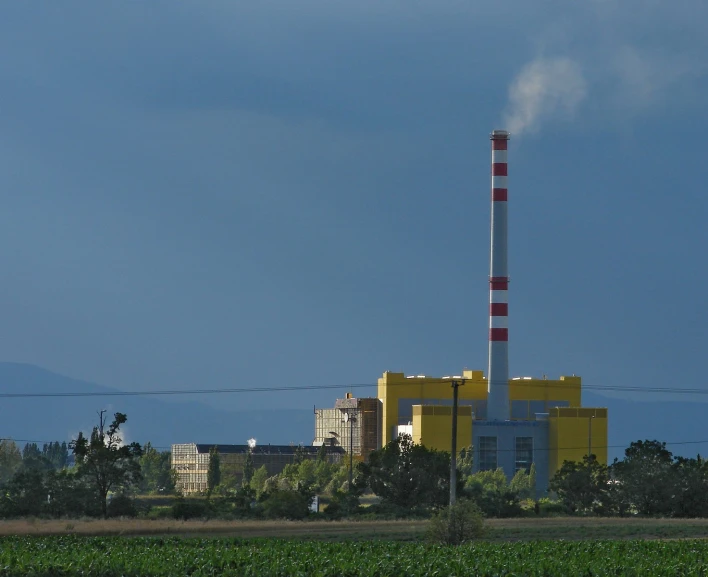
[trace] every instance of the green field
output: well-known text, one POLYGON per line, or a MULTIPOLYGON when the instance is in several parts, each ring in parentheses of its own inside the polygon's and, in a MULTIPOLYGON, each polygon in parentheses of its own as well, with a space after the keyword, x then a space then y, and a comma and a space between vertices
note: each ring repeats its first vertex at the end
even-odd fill
POLYGON ((193 539, 169 538, 81 537, 77 536, 45 537, 22 537, 0 538, 0 576, 32 575, 133 576, 161 575, 228 576, 394 576, 563 576, 583 575, 644 576, 708 576, 708 544, 702 541, 559 541, 503 543, 482 542, 457 548, 419 544, 376 541, 339 543, 295 540, 246 540, 230 538, 193 539))

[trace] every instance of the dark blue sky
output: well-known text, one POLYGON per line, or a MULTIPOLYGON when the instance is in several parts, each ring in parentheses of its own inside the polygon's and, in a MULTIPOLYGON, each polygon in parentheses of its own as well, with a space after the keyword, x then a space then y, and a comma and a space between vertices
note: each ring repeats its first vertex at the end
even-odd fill
MULTIPOLYGON (((384 370, 441 375, 486 366, 489 205, 489 132, 517 113, 527 122, 517 129, 510 146, 510 346, 512 374, 581 374, 589 385, 703 387, 708 306, 706 165, 703 138, 708 129, 708 40, 704 33, 708 9, 701 0, 685 0, 679 9, 658 1, 525 2, 399 1, 170 2, 141 3, 5 3, 0 9, 0 244, 0 359, 33 363, 75 377, 127 390, 373 383, 384 370)), ((228 408, 328 405, 340 391, 217 397, 207 401, 228 408)))

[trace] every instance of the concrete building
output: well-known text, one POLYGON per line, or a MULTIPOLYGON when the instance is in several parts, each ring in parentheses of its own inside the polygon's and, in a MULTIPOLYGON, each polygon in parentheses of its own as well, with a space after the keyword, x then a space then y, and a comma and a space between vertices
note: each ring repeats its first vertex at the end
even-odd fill
POLYGON ((315 437, 313 445, 318 446, 322 444, 341 447, 348 453, 352 451, 355 456, 366 459, 371 451, 375 450, 381 446, 382 433, 381 426, 381 403, 379 399, 373 398, 356 398, 349 392, 345 398, 336 400, 334 408, 326 409, 315 409, 315 437))

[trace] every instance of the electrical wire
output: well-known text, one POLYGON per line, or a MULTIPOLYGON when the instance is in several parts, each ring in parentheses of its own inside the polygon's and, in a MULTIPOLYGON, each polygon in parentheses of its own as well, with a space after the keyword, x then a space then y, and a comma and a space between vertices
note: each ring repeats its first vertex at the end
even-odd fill
MULTIPOLYGON (((576 447, 563 447, 533 448, 534 452, 543 451, 583 450, 588 448, 588 445, 576 447)), ((25 442, 25 443, 48 444, 58 441, 47 441, 23 439, 8 437, 0 437, 0 441, 25 442)), ((683 441, 665 442, 665 446, 677 446, 703 444, 708 444, 708 440, 696 440, 692 441, 683 441)), ((591 450, 604 449, 622 449, 627 448, 627 445, 592 445, 591 450)), ((164 449, 169 450, 172 446, 158 446, 150 444, 153 449, 164 449)), ((517 449, 496 449, 495 452, 499 453, 504 452, 515 452, 517 449)), ((465 449, 464 446, 461 450, 465 449)))
MULTIPOLYGON (((361 388, 376 388, 378 384, 368 383, 354 383, 352 384, 308 385, 296 386, 223 388, 144 391, 108 391, 78 392, 28 393, 0 393, 0 398, 8 399, 15 398, 101 397, 122 396, 158 396, 241 393, 293 392, 313 390, 325 390, 340 389, 345 390, 361 388)), ((581 384, 581 390, 613 391, 618 392, 637 392, 663 394, 684 394, 707 395, 708 389, 603 385, 581 384)), ((553 382, 546 380, 533 380, 533 386, 539 386, 539 382, 549 389, 573 389, 578 387, 576 383, 553 382)), ((427 379, 419 385, 446 384, 458 379, 427 379)), ((387 383, 388 387, 409 386, 416 384, 416 378, 412 377, 405 382, 397 383, 387 383)), ((526 382, 521 379, 520 383, 526 382)))

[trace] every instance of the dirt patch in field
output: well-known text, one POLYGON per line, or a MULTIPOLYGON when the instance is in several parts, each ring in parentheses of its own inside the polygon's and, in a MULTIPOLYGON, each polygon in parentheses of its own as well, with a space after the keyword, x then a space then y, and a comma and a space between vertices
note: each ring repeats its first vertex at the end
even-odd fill
MULTIPOLYGON (((0 535, 60 535, 73 534, 91 536, 120 535, 125 536, 153 536, 271 538, 329 540, 367 540, 378 539, 403 541, 420 540, 426 531, 427 521, 221 521, 216 520, 202 521, 149 520, 145 519, 75 520, 53 520, 24 519, 0 522, 0 535)), ((487 529, 485 540, 496 541, 524 540, 651 539, 708 538, 708 519, 687 520, 632 518, 582 518, 560 517, 551 518, 491 519, 486 522, 487 529)))

